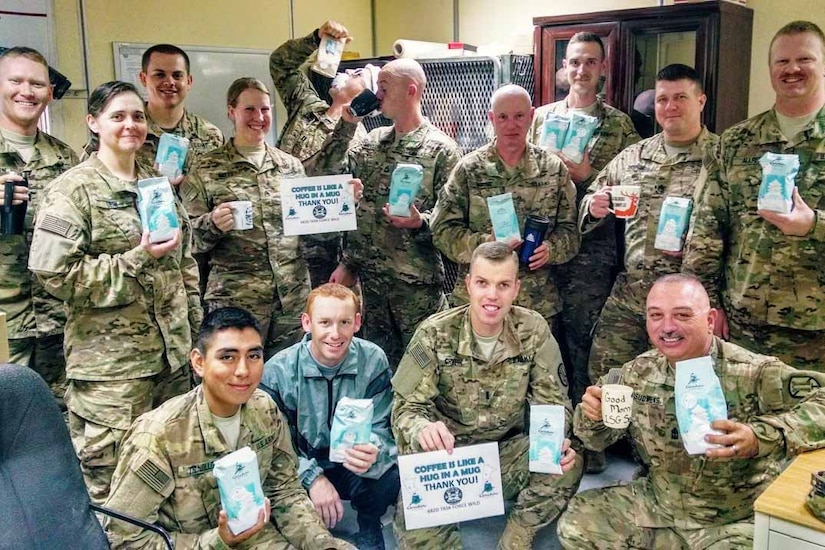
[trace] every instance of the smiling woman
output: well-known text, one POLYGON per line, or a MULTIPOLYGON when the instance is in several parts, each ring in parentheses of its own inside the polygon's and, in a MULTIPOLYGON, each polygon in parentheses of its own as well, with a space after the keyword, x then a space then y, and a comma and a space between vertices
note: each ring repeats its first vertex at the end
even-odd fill
POLYGON ((299 319, 310 288, 307 266, 299 250, 299 237, 284 237, 281 219, 280 184, 282 178, 304 177, 304 170, 299 160, 267 144, 264 140, 272 125, 271 99, 265 85, 255 78, 245 77, 234 80, 227 93, 227 114, 234 126, 234 139, 200 158, 181 187, 181 195, 192 222, 196 252, 209 254, 210 268, 204 299, 208 311, 231 304, 251 311, 262 325, 266 358, 296 342, 301 336, 299 319), (246 216, 252 227, 242 227, 235 223, 233 213, 239 206, 238 201, 252 205, 246 216))
POLYGON ((92 501, 101 504, 107 497, 121 439, 135 418, 173 396, 188 390, 189 380, 186 351, 191 347, 191 332, 201 323, 197 266, 190 253, 190 230, 182 207, 176 205, 181 228, 175 230, 172 240, 155 244, 149 242, 149 233, 143 229, 136 205, 138 180, 158 175, 150 168, 136 162, 136 154, 148 133, 143 104, 133 84, 115 81, 98 86, 89 97, 87 123, 100 148, 90 158, 53 181, 38 215, 32 245, 29 266, 49 293, 62 300, 68 313, 65 329, 66 372, 70 383, 66 398, 70 429, 92 501), (185 312, 189 315, 170 315, 166 312, 185 312))

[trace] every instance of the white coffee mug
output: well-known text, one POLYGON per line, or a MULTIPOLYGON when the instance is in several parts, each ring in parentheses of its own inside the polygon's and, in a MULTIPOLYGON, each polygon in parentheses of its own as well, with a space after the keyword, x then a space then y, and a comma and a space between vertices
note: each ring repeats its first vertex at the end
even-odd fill
POLYGON ((253 216, 252 201, 232 201, 225 204, 227 204, 232 209, 233 217, 233 230, 248 230, 253 228, 253 216))
POLYGON ((602 418, 604 425, 611 428, 620 429, 626 429, 630 422, 633 402, 632 398, 633 388, 629 386, 618 384, 606 384, 602 386, 602 418))
POLYGON ((619 185, 609 187, 611 203, 611 207, 609 211, 614 214, 616 218, 624 219, 633 218, 636 214, 638 208, 640 193, 640 185, 619 185))

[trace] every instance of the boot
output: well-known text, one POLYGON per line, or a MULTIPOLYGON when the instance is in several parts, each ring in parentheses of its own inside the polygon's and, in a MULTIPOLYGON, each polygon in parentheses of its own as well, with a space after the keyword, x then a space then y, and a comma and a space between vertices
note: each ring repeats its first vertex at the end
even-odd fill
POLYGON ((534 528, 525 527, 508 520, 504 531, 498 543, 497 550, 531 550, 536 531, 534 528))
POLYGON ((383 534, 382 529, 361 529, 357 534, 352 537, 352 543, 360 550, 385 550, 383 534))

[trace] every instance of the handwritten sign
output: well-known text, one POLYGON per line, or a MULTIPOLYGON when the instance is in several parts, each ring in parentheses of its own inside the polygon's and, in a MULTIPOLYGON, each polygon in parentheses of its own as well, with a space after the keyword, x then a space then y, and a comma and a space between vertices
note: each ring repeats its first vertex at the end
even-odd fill
POLYGON ((402 495, 406 528, 413 529, 436 526, 504 514, 504 508, 498 448, 498 443, 487 443, 455 448, 451 455, 444 451, 435 451, 397 457, 402 485, 402 495))
POLYGON ((280 181, 281 189, 283 234, 287 236, 349 231, 357 229, 356 222, 355 203, 352 186, 347 182, 353 178, 350 174, 343 175, 285 179, 280 181))

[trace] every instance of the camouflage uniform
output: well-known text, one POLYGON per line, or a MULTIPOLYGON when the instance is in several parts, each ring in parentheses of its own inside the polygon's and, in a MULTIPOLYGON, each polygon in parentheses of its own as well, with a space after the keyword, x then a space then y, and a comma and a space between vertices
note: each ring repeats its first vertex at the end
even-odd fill
MULTIPOLYGON (((321 98, 309 79, 307 61, 319 46, 320 40, 316 31, 302 38, 289 40, 276 49, 270 56, 270 73, 276 89, 287 110, 287 120, 278 139, 277 147, 294 156, 307 166, 308 160, 321 150, 325 142, 334 131, 338 122, 327 115, 329 104, 321 98)), ((308 264, 313 287, 326 283, 336 266, 339 234, 303 235, 301 243, 308 264)), ((363 125, 359 122, 353 139, 359 140, 365 138, 367 133, 363 125)))
POLYGON ((266 358, 298 341, 302 335, 300 319, 310 288, 308 272, 298 245, 298 236, 283 236, 280 190, 280 179, 304 177, 304 169, 295 158, 267 145, 263 166, 259 169, 237 151, 233 139, 227 144, 201 157, 181 187, 181 197, 192 222, 195 252, 210 254, 210 271, 204 299, 207 309, 211 310, 230 305, 244 308, 253 313, 261 324, 265 342, 266 358), (253 228, 249 230, 231 230, 224 233, 215 226, 210 213, 220 204, 237 200, 247 200, 253 203, 253 228))
MULTIPOLYGON (((206 548, 224 550, 229 548, 218 535, 218 517, 221 505, 217 482, 212 473, 215 461, 233 450, 224 441, 214 421, 200 386, 139 417, 126 436, 107 506, 164 528, 172 536, 176 549, 206 548)), ((238 449, 248 445, 256 453, 263 492, 271 501, 271 519, 264 529, 237 547, 251 550, 299 548, 320 549, 352 547, 334 539, 324 527, 301 486, 296 473, 297 463, 286 422, 271 399, 259 390, 241 408, 241 423, 238 449)), ((112 548, 165 548, 157 535, 122 521, 107 521, 106 528, 112 548)))
POLYGON ((812 122, 792 140, 785 139, 780 130, 774 110, 767 111, 729 129, 722 136, 718 163, 710 163, 706 172, 707 185, 699 206, 683 266, 685 270, 696 273, 707 287, 713 301, 722 303, 727 315, 731 341, 745 343, 761 353, 777 356, 789 364, 825 372, 825 270, 822 263, 825 252, 825 107, 812 122), (757 214, 757 196, 763 174, 758 159, 766 152, 799 155, 800 168, 795 181, 800 197, 816 212, 813 230, 804 237, 788 236, 757 214))
POLYGON ((622 185, 641 185, 641 191, 636 216, 626 221, 625 239, 626 247, 624 260, 625 271, 619 274, 603 308, 596 326, 588 366, 591 381, 596 380, 611 368, 620 366, 650 348, 645 326, 645 302, 647 294, 654 281, 662 275, 679 272, 681 268, 681 257, 666 254, 653 247, 663 201, 667 196, 689 197, 695 204, 702 190, 696 185, 703 161, 711 156, 719 138, 704 128, 690 151, 669 158, 664 147, 664 137, 661 133, 629 147, 623 151, 602 170, 588 190, 589 194, 582 202, 579 214, 579 224, 584 234, 604 221, 589 217, 591 194, 607 186, 622 185))
MULTIPOLYGON (((560 319, 560 342, 571 385, 571 397, 577 404, 590 382, 587 370, 588 358, 592 342, 592 332, 601 310, 610 293, 618 266, 616 243, 619 231, 624 226, 611 217, 592 231, 582 236, 579 252, 569 261, 552 269, 556 285, 562 298, 562 309, 560 319)), ((593 136, 588 147, 592 173, 586 180, 575 184, 578 206, 596 175, 620 152, 640 139, 629 116, 598 98, 592 116, 599 118, 600 124, 593 136)), ((563 100, 536 109, 528 138, 531 143, 539 144, 544 117, 550 112, 563 114, 568 112, 567 101, 563 100)))
MULTIPOLYGON (((442 421, 456 438, 456 447, 498 440, 505 498, 517 498, 507 522, 533 533, 553 520, 565 506, 578 487, 582 472, 579 457, 573 470, 561 476, 529 473, 527 456, 528 440, 525 423, 527 405, 550 404, 566 405, 567 426, 571 425, 570 403, 560 379, 564 374, 564 367, 558 346, 542 316, 537 312, 514 306, 505 319, 503 329, 490 361, 483 359, 474 338, 468 306, 461 306, 432 316, 419 326, 392 381, 395 394, 392 417, 393 432, 401 454, 421 452, 418 435, 429 422, 442 421)), ((396 515, 395 532, 400 548, 461 548, 461 539, 456 525, 405 531, 403 519, 403 506, 399 504, 396 515)))
POLYGON ((532 271, 521 265, 520 273, 521 287, 515 304, 538 311, 548 321, 561 310, 561 300, 555 286, 549 276, 551 266, 569 261, 577 252, 581 237, 576 226, 575 189, 563 164, 557 157, 529 143, 517 167, 511 169, 505 165, 496 148, 496 139, 492 142, 468 154, 459 161, 440 193, 431 221, 434 245, 450 259, 460 264, 460 271, 450 298, 452 305, 466 304, 469 300, 464 279, 473 252, 477 246, 491 239, 492 227, 486 198, 511 191, 517 216, 522 227, 528 215, 545 215, 552 221, 544 240, 550 251, 548 264, 532 271))
MULTIPOLYGON (((191 232, 184 209, 177 205, 182 233, 180 246, 157 260, 140 246, 142 228, 136 206, 137 184, 117 179, 94 154, 91 158, 54 180, 37 217, 29 265, 47 291, 64 302, 67 313, 65 345, 69 389, 66 396, 72 437, 93 502, 105 500, 120 440, 135 418, 169 396, 188 390, 188 352, 192 344, 192 332, 200 326, 202 315, 199 298, 197 266, 190 253, 191 232)), ((152 177, 152 173, 139 167, 138 178, 152 177)))
POLYGON ((634 388, 631 422, 626 430, 606 428, 603 423, 589 420, 578 406, 574 419, 574 431, 588 448, 602 450, 627 433, 649 471, 648 475, 624 485, 586 491, 575 497, 558 523, 558 534, 564 548, 665 548, 706 549, 751 548, 753 533, 753 502, 780 472, 784 458, 825 445, 825 401, 825 374, 796 370, 771 357, 758 355, 733 344, 714 339, 710 353, 728 405, 728 417, 747 424, 752 428, 758 443, 757 457, 735 459, 709 459, 702 455, 689 456, 684 449, 676 419, 674 397, 675 371, 657 350, 648 351, 622 367, 622 383, 634 388))
POLYGON ((430 314, 444 307, 443 284, 443 268, 439 254, 433 244, 429 224, 436 198, 460 156, 460 152, 452 139, 428 122, 424 122, 420 127, 397 139, 394 126, 377 128, 371 132, 366 139, 346 148, 355 125, 343 124, 335 131, 332 141, 321 151, 313 168, 316 173, 351 173, 362 180, 365 190, 357 212, 357 230, 345 234, 346 243, 341 261, 349 270, 360 277, 364 296, 364 338, 378 344, 387 354, 391 369, 396 367, 417 325, 430 314), (415 230, 394 228, 381 210, 388 201, 391 174, 398 163, 415 163, 424 167, 424 177, 415 205, 421 213, 423 226, 415 230))
POLYGON ((41 375, 50 387, 55 397, 63 409, 63 396, 66 390, 65 363, 63 351, 63 333, 65 318, 61 302, 45 292, 37 280, 27 269, 29 252, 34 222, 34 216, 47 189, 53 180, 78 162, 76 155, 67 145, 43 132, 38 132, 34 144, 35 152, 27 164, 0 133, 0 172, 13 171, 28 179, 29 201, 26 215, 24 235, 0 235, 0 311, 5 312, 9 339, 10 362, 30 367, 41 375))

